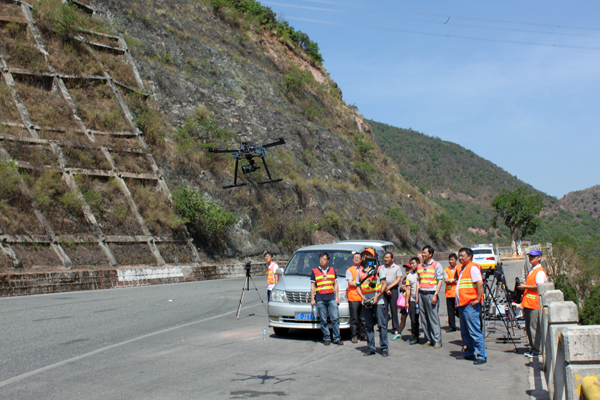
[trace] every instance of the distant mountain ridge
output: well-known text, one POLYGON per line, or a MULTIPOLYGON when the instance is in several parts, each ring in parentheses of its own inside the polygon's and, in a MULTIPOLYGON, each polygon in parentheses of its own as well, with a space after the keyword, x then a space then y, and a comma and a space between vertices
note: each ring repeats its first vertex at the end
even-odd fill
POLYGON ((509 242, 508 231, 505 227, 495 230, 491 228, 489 222, 492 212, 489 204, 502 189, 513 190, 517 188, 523 188, 540 195, 547 207, 542 214, 543 223, 537 233, 528 239, 540 241, 547 241, 558 235, 569 234, 576 239, 583 239, 594 234, 600 234, 600 185, 581 191, 569 193, 559 200, 536 189, 487 160, 456 144, 409 129, 398 128, 384 123, 368 120, 373 133, 385 154, 395 162, 406 180, 427 195, 455 219, 459 228, 458 240, 469 242, 482 241, 509 242))

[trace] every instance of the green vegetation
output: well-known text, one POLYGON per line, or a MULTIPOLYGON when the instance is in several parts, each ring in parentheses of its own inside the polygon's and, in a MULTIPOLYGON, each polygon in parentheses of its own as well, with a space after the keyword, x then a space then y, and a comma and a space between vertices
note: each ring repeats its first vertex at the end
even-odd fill
MULTIPOLYGON (((215 204, 213 200, 206 198, 197 190, 187 185, 178 188, 173 194, 173 198, 175 209, 184 219, 191 231, 192 235, 200 237, 204 243, 213 243, 223 238, 226 232, 237 220, 234 214, 230 211, 224 209, 215 204)), ((196 244, 202 246, 202 242, 196 244)))
POLYGON ((285 41, 289 41, 296 44, 308 54, 312 62, 320 65, 323 61, 322 55, 320 54, 318 44, 310 40, 309 36, 301 31, 297 31, 286 21, 279 21, 276 15, 270 7, 262 6, 258 1, 250 0, 208 0, 217 14, 231 21, 236 25, 240 25, 238 18, 242 18, 247 20, 270 31, 274 31, 280 40, 285 41), (231 14, 227 13, 226 9, 229 9, 231 14))
POLYGON ((526 236, 535 233, 542 221, 537 217, 545 206, 540 195, 535 195, 524 189, 519 188, 513 191, 509 191, 504 188, 499 195, 495 197, 491 204, 494 214, 489 222, 494 228, 498 228, 498 218, 511 232, 512 240, 516 248, 516 242, 521 240, 526 236))
POLYGON ((579 320, 580 324, 585 325, 600 325, 600 284, 596 284, 595 286, 591 287, 588 294, 585 298, 583 302, 583 306, 580 311, 579 316, 579 320))
POLYGON ((186 117, 186 121, 183 127, 175 131, 175 138, 178 144, 177 153, 186 153, 201 150, 205 150, 206 148, 216 146, 215 139, 221 140, 234 138, 235 134, 226 128, 220 126, 218 122, 206 108, 202 107, 197 107, 194 114, 186 117))
POLYGON ((447 240, 451 240, 451 234, 455 232, 457 228, 457 225, 453 218, 449 215, 444 213, 436 215, 432 220, 428 222, 426 229, 427 234, 432 240, 436 241, 441 238, 447 240))

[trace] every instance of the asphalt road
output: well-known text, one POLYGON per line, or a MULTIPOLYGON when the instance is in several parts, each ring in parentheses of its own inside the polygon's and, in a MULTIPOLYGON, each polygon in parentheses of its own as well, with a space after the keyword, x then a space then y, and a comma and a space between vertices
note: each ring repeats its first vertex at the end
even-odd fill
MULTIPOLYGON (((322 346, 320 332, 294 330, 285 338, 276 337, 270 328, 264 341, 263 330, 267 323, 266 313, 255 290, 246 293, 240 319, 235 316, 244 279, 231 279, 144 287, 31 296, 0 299, 0 399, 231 399, 288 397, 292 399, 394 397, 406 399, 525 399, 529 388, 527 360, 522 354, 514 354, 512 345, 494 340, 504 334, 502 326, 486 340, 489 362, 481 367, 454 358, 461 354, 460 333, 443 333, 444 346, 438 350, 390 340, 390 357, 362 357, 367 343, 322 346)), ((261 297, 266 301, 266 278, 256 277, 261 297)), ((522 263, 512 263, 506 267, 508 278, 522 267, 522 263)), ((447 325, 444 305, 441 309, 443 328, 447 325)))

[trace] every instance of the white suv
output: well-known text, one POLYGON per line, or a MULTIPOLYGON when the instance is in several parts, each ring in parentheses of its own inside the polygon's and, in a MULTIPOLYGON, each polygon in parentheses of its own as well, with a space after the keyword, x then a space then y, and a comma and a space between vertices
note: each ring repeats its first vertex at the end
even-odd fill
POLYGON ((475 244, 470 247, 473 252, 473 261, 481 266, 481 268, 485 270, 494 269, 500 264, 500 260, 494 249, 493 244, 475 244))
POLYGON ((312 314, 312 309, 310 301, 310 278, 312 269, 319 267, 319 254, 326 251, 330 256, 329 266, 333 267, 336 272, 339 290, 339 315, 340 329, 349 329, 349 311, 347 297, 347 283, 345 276, 347 268, 353 265, 353 253, 360 253, 367 248, 372 248, 376 251, 379 262, 383 264, 383 257, 388 246, 393 246, 392 242, 359 240, 357 241, 346 241, 333 244, 308 246, 297 250, 290 260, 285 269, 279 268, 276 272, 281 278, 273 289, 268 306, 269 324, 277 335, 285 335, 290 328, 301 329, 320 329, 319 321, 312 314))

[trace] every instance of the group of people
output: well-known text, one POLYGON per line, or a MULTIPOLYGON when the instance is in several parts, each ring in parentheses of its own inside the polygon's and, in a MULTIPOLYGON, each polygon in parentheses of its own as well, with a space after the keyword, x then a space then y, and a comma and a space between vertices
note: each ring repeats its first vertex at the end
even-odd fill
MULTIPOLYGON (((476 365, 487 363, 487 353, 481 327, 481 304, 484 294, 484 285, 481 267, 473 261, 473 251, 465 246, 449 256, 449 266, 444 269, 441 264, 433 259, 435 249, 427 244, 418 256, 410 259, 409 264, 403 265, 407 274, 402 273, 400 265, 395 264, 392 252, 384 253, 384 265, 377 265, 375 252, 371 247, 353 255, 353 265, 346 270, 347 290, 350 318, 351 343, 356 343, 360 340, 367 340, 367 349, 364 356, 376 355, 375 326, 378 327, 381 353, 383 357, 389 357, 388 326, 390 319, 392 323, 391 333, 393 341, 399 339, 406 324, 407 315, 411 320, 411 337, 409 343, 415 345, 420 343, 420 327, 426 340, 421 346, 436 349, 442 348, 442 333, 439 315, 440 293, 444 282, 446 303, 448 314, 448 332, 457 331, 456 318, 458 316, 463 344, 463 355, 457 358, 473 361, 476 365)), ((317 307, 325 346, 332 344, 343 345, 340 334, 338 311, 339 291, 335 270, 328 266, 330 255, 324 251, 319 257, 319 266, 311 271, 311 305, 317 307), (328 314, 332 324, 332 333, 327 326, 328 314)), ((546 281, 546 274, 541 265, 542 252, 536 249, 527 253, 532 267, 525 283, 517 289, 524 291, 522 304, 531 351, 525 354, 530 357, 538 356, 540 343, 537 333, 538 307, 537 285, 546 281)), ((268 284, 274 286, 276 265, 272 259, 272 253, 264 255, 268 265, 268 284)))

